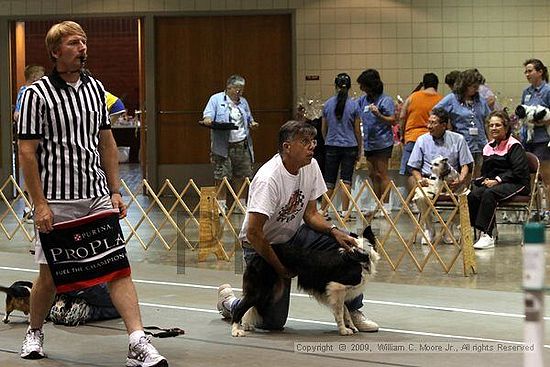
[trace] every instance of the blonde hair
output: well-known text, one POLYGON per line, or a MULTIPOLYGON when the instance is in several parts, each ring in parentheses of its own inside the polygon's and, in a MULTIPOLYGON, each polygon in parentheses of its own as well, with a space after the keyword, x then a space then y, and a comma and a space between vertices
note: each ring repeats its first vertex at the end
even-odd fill
POLYGON ((87 38, 86 34, 82 28, 79 24, 73 21, 63 21, 63 22, 53 25, 46 34, 45 43, 50 59, 55 62, 56 60, 52 53, 58 50, 60 46, 63 37, 69 35, 78 35, 87 38))
POLYGON ((24 72, 25 79, 26 83, 31 83, 41 78, 45 74, 45 70, 43 66, 37 65, 29 65, 25 67, 24 72))

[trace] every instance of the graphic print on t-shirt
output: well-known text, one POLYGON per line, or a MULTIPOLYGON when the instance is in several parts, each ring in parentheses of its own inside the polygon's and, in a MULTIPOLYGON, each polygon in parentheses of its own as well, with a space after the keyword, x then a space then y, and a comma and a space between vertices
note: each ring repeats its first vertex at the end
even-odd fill
POLYGON ((293 220, 296 216, 301 210, 304 206, 304 202, 305 196, 303 192, 299 190, 294 191, 291 196, 288 203, 280 209, 279 213, 278 213, 276 221, 281 222, 285 222, 287 223, 293 220))

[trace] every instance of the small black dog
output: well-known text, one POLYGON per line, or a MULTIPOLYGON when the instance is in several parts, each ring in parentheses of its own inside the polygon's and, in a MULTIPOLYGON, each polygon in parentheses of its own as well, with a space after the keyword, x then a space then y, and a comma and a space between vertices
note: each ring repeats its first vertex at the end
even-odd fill
POLYGON ((30 294, 33 284, 32 282, 26 281, 17 281, 7 288, 0 286, 0 291, 7 293, 6 302, 6 313, 3 322, 8 323, 9 321, 8 316, 15 310, 21 311, 26 315, 28 315, 30 311, 30 294))
MULTIPOLYGON (((298 275, 298 287, 311 295, 321 303, 331 307, 340 335, 350 335, 358 331, 352 321, 348 310, 344 302, 355 298, 364 291, 369 277, 375 274, 375 267, 379 257, 375 250, 376 240, 370 226, 364 229, 363 235, 373 247, 367 246, 366 249, 356 248, 352 251, 346 251, 338 246, 332 246, 315 250, 287 244, 273 245, 273 249, 284 266, 298 275)), ((279 276, 267 262, 259 255, 247 264, 243 277, 243 296, 237 307, 233 310, 232 327, 232 336, 245 336, 245 330, 253 330, 254 326, 261 323, 262 310, 274 302, 281 280, 279 276)))

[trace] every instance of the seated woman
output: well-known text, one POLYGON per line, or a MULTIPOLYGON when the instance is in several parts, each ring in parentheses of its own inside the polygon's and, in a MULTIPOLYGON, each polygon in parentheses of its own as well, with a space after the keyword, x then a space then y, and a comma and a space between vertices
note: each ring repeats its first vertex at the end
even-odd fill
POLYGON ((481 170, 481 177, 475 180, 471 191, 468 196, 470 219, 472 226, 482 231, 480 238, 474 245, 474 249, 486 249, 494 247, 494 240, 491 234, 495 224, 495 213, 498 202, 508 199, 516 194, 528 195, 530 191, 530 177, 527 158, 524 148, 518 140, 511 136, 511 126, 509 117, 505 111, 494 111, 488 115, 488 126, 489 136, 491 140, 483 149, 483 164, 481 170))

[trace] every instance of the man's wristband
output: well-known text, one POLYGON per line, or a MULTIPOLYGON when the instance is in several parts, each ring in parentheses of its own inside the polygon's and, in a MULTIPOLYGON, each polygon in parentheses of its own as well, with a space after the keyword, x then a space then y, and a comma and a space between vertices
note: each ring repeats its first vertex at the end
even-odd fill
POLYGON ((334 224, 332 224, 327 231, 328 236, 329 235, 332 235, 332 233, 334 229, 338 230, 338 227, 334 224))

